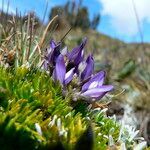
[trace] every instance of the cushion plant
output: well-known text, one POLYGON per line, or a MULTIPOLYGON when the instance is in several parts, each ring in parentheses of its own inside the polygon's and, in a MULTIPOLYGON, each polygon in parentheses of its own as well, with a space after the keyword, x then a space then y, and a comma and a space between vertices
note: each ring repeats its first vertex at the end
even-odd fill
POLYGON ((82 43, 71 51, 68 51, 67 48, 61 49, 61 43, 55 43, 52 39, 43 61, 42 68, 34 66, 35 67, 29 65, 29 67, 23 66, 11 68, 3 66, 0 67, 0 144, 0 148, 3 150, 29 150, 40 149, 38 150, 63 149, 73 149, 77 150, 84 149, 93 149, 97 150, 114 149, 132 149, 136 147, 145 147, 146 143, 145 142, 141 142, 142 138, 135 138, 139 132, 131 128, 126 128, 123 123, 120 123, 116 121, 115 117, 107 117, 106 113, 107 109, 98 108, 94 109, 90 106, 98 102, 109 92, 115 88, 111 85, 104 85, 104 80, 106 75, 105 71, 101 71, 95 74, 94 71, 94 59, 91 53, 85 60, 84 52, 84 48, 87 40, 85 38, 82 43))

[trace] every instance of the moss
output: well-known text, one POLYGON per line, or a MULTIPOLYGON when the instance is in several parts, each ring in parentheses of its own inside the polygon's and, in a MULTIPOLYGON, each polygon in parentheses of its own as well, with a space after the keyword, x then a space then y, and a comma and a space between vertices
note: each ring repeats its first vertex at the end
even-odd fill
MULTIPOLYGON (((5 69, 1 67, 0 70, 0 119, 0 147, 5 150, 21 149, 45 149, 43 150, 52 149, 81 149, 86 147, 87 145, 89 149, 106 149, 109 145, 110 141, 109 136, 111 135, 114 141, 114 144, 118 142, 118 140, 120 129, 120 125, 113 119, 107 117, 103 111, 89 109, 84 103, 80 102, 74 107, 70 101, 69 97, 65 97, 63 96, 61 87, 58 83, 54 83, 49 75, 37 69, 25 68, 21 67, 16 69, 5 69)), ((133 142, 128 143, 129 147, 133 142)))

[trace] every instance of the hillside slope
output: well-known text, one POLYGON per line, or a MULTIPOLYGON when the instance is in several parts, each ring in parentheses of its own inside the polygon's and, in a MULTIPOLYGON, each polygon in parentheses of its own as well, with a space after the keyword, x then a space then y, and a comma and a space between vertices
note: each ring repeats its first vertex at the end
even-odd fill
MULTIPOLYGON (((114 39, 106 35, 100 33, 96 31, 90 30, 83 31, 80 29, 74 29, 69 32, 69 33, 65 38, 64 43, 69 46, 69 49, 73 48, 75 45, 80 43, 83 37, 87 37, 88 38, 88 42, 86 48, 88 53, 93 53, 97 61, 107 62, 111 63, 114 70, 116 70, 120 68, 124 63, 130 59, 133 59, 139 64, 146 62, 147 63, 149 62, 150 54, 150 44, 148 43, 141 44, 139 43, 126 43, 117 39, 114 39)), ((58 31, 54 33, 53 32, 53 37, 56 41, 60 41, 60 40, 67 31, 68 30, 64 30, 62 31, 58 31)))

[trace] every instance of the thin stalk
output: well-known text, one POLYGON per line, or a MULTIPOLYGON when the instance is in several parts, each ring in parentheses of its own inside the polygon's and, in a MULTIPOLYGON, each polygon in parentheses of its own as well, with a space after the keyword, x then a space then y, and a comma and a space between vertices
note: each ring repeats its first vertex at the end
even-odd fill
POLYGON ((72 29, 72 27, 70 27, 70 28, 61 39, 60 41, 62 42, 72 29))
POLYGON ((43 33, 43 35, 41 39, 37 45, 35 47, 29 57, 29 59, 31 59, 39 46, 41 48, 47 34, 48 30, 52 23, 58 16, 57 14, 48 24, 43 33))
MULTIPOLYGON (((29 12, 28 16, 27 27, 27 40, 29 35, 29 44, 30 42, 30 37, 31 39, 30 34, 29 32, 31 32, 30 29, 30 24, 31 16, 29 12)), ((30 52, 30 47, 27 47, 29 48, 25 50, 27 50, 26 55, 26 60, 28 60, 30 52)))
POLYGON ((142 39, 144 39, 142 30, 140 24, 140 22, 138 14, 134 0, 132 0, 132 3, 135 14, 136 19, 139 32, 139 33, 141 40, 142 45, 143 43, 144 40, 142 39))
POLYGON ((46 2, 46 6, 43 16, 42 23, 44 23, 46 15, 48 8, 48 1, 46 2))

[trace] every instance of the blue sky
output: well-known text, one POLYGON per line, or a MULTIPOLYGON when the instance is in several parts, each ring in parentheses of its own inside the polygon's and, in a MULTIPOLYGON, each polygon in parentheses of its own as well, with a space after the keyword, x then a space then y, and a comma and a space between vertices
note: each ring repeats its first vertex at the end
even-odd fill
MULTIPOLYGON (((94 14, 100 13, 101 15, 101 21, 98 27, 98 31, 110 36, 116 38, 120 39, 126 42, 140 42, 139 29, 138 31, 137 21, 133 5, 133 1, 134 1, 134 5, 136 9, 136 13, 138 14, 138 19, 140 23, 140 27, 142 31, 144 39, 144 42, 150 42, 150 13, 149 8, 150 4, 150 0, 97 0, 83 0, 83 5, 88 7, 89 9, 90 17, 91 19, 94 14)), ((9 10, 11 12, 15 12, 16 8, 23 14, 31 10, 36 12, 38 16, 42 19, 43 17, 44 11, 46 7, 46 1, 48 1, 48 10, 50 10, 53 6, 58 5, 62 5, 68 0, 15 0, 9 0, 10 5, 9 10)), ((7 4, 7 0, 3 0, 5 9, 6 9, 7 4)), ((2 0, 0 0, 0 9, 2 6, 2 0)), ((48 12, 47 14, 47 19, 48 17, 48 12)))

